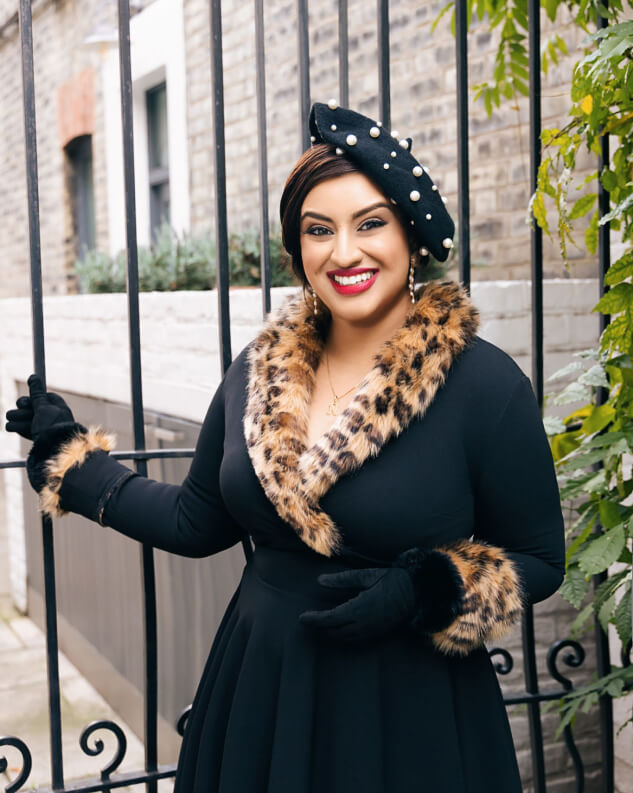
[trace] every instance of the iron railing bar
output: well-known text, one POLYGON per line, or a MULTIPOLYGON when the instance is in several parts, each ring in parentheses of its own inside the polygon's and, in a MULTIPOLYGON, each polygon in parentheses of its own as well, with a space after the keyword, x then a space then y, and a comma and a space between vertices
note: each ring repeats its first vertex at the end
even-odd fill
POLYGON ((230 329, 228 239, 226 184, 224 102, 221 1, 211 0, 210 8, 211 52, 211 75, 213 98, 213 122, 215 179, 215 218, 217 273, 218 319, 221 370, 223 375, 232 361, 230 329))
POLYGON ((255 35, 256 57, 256 84, 258 131, 258 160, 260 204, 260 267, 262 298, 262 314, 264 319, 271 309, 271 275, 269 225, 268 168, 267 159, 267 129, 266 106, 266 75, 265 68, 264 15, 263 0, 255 0, 255 35))
POLYGON ((344 107, 348 107, 349 103, 349 46, 348 23, 348 0, 338 0, 338 45, 339 67, 339 98, 340 104, 344 107))
MULTIPOLYGON (((118 9, 120 80, 126 220, 128 321, 130 353, 130 376, 134 445, 136 450, 144 450, 145 444, 141 366, 138 262, 135 192, 132 83, 130 49, 130 17, 129 0, 119 0, 118 9)), ((158 688, 157 675, 157 623, 154 560, 152 546, 141 545, 141 562, 143 586, 143 609, 145 644, 145 690, 144 713, 145 731, 144 738, 146 770, 152 772, 156 770, 158 760, 157 731, 158 688)), ((147 476, 147 465, 145 459, 136 459, 135 464, 137 472, 143 476, 147 476)), ((146 785, 147 793, 157 793, 156 782, 150 780, 146 785)))
MULTIPOLYGON (((528 0, 529 81, 530 89, 529 103, 530 155, 530 192, 534 192, 537 185, 537 177, 541 156, 540 136, 541 132, 541 82, 540 33, 540 0, 528 0)), ((534 220, 531 235, 532 312, 532 384, 540 407, 543 403, 543 299, 542 232, 534 220)), ((538 701, 527 702, 534 787, 535 793, 545 793, 546 789, 543 736, 540 705, 538 701)), ((523 666, 526 691, 530 694, 538 694, 539 687, 535 648, 533 607, 529 605, 525 610, 522 625, 523 666)))
POLYGON ((299 93, 300 132, 301 136, 300 145, 301 151, 307 150, 310 146, 309 116, 310 108, 310 77, 309 54, 309 17, 307 0, 297 0, 297 41, 298 63, 299 93))
POLYGON ((468 79, 468 15, 467 3, 456 3, 455 8, 456 72, 457 96, 458 177, 458 233, 459 279, 470 292, 471 268, 470 231, 469 155, 468 79))
POLYGON ((378 17, 377 34, 378 62, 378 92, 380 120, 386 129, 391 129, 390 73, 390 50, 389 27, 389 0, 377 0, 377 13, 378 17))
MULTIPOLYGON (((35 370, 45 384, 46 379, 40 229, 36 121, 31 0, 20 0, 18 11, 21 53, 26 164, 31 289, 31 314, 33 338, 33 354, 35 370)), ((43 574, 44 578, 47 672, 50 727, 51 776, 53 787, 62 788, 64 783, 58 647, 56 591, 53 528, 50 518, 42 517, 43 574)))
POLYGON ((95 793, 149 782, 155 785, 157 781, 175 776, 177 765, 160 766, 156 771, 146 773, 136 772, 129 772, 118 775, 115 779, 97 780, 87 780, 77 783, 71 783, 60 792, 57 788, 37 788, 37 793, 95 793))
MULTIPOLYGON (((613 700, 608 694, 602 696, 599 701, 602 786, 605 793, 613 793, 615 785, 613 719, 613 700)), ((609 288, 603 282, 611 263, 610 246, 610 222, 599 226, 598 235, 599 281, 599 293, 600 299, 609 288)), ((594 619, 594 633, 596 645, 597 669, 599 677, 607 675, 611 670, 609 642, 608 634, 604 632, 598 619, 594 619)), ((599 216, 604 217, 610 210, 610 198, 609 193, 598 178, 598 202, 599 216)), ((600 155, 598 159, 598 174, 610 161, 610 143, 608 134, 601 136, 600 147, 600 155)), ((598 404, 605 404, 609 395, 607 388, 599 388, 597 396, 598 404)), ((593 577, 594 591, 608 576, 609 572, 605 571, 593 577)), ((610 323, 610 316, 599 313, 601 334, 610 323)), ((598 29, 608 26, 608 19, 598 15, 598 29)), ((604 6, 608 8, 608 1, 604 0, 604 6)), ((601 533, 601 527, 596 530, 601 533)))

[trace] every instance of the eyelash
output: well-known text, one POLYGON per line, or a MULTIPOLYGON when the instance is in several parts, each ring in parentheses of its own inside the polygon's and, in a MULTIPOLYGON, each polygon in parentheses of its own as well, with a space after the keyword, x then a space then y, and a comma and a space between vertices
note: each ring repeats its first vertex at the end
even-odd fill
MULTIPOLYGON (((363 222, 359 228, 359 230, 363 230, 363 226, 368 227, 364 230, 369 230, 382 227, 386 225, 386 221, 376 218, 372 218, 363 222)), ((324 236, 331 231, 325 226, 316 225, 308 228, 305 233, 314 236, 324 236)))

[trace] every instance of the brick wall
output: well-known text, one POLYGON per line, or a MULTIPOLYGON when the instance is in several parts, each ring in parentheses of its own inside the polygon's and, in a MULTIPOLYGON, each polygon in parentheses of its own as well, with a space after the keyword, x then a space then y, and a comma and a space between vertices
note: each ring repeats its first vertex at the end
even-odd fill
MULTIPOLYGON (((58 118, 58 91, 88 68, 94 73, 93 154, 97 248, 108 251, 108 211, 102 69, 106 45, 85 46, 86 37, 97 31, 113 31, 117 5, 111 0, 43 0, 35 5, 34 28, 42 254, 45 294, 61 294, 75 287, 68 275, 74 252, 58 118)), ((392 92, 392 127, 414 138, 414 151, 430 170, 448 200, 449 210, 456 212, 457 200, 454 42, 446 19, 432 33, 431 24, 444 3, 428 0, 393 0, 390 4, 392 92)), ((488 119, 480 105, 471 105, 470 131, 472 222, 472 250, 476 280, 528 277, 529 271, 528 229, 525 222, 529 193, 527 174, 529 157, 527 100, 521 97, 516 105, 507 102, 488 119)), ((258 196, 253 4, 225 0, 223 10, 229 224, 232 231, 258 224, 258 196)), ((0 297, 28 293, 28 245, 19 43, 16 25, 9 25, 0 42, 0 105, 3 109, 3 126, 0 138, 0 221, 5 232, 0 241, 0 297)), ((293 0, 272 0, 265 5, 267 109, 271 219, 275 223, 279 196, 288 171, 300 153, 297 78, 296 5, 293 0)), ((213 155, 208 0, 184 0, 186 50, 190 223, 194 232, 213 228, 213 155)), ((349 9, 350 53, 350 104, 369 115, 378 115, 375 6, 354 0, 349 9)), ((310 49, 312 98, 321 101, 338 94, 337 3, 331 0, 310 3, 310 49)), ((545 125, 560 124, 568 106, 569 71, 581 36, 569 22, 562 21, 557 28, 568 44, 571 55, 550 69, 543 86, 543 117, 545 125)), ((471 85, 491 75, 496 40, 480 26, 469 35, 469 74, 471 85)), ((594 258, 572 248, 573 272, 567 274, 554 243, 545 242, 546 277, 595 276, 597 268, 594 258)), ((11 16, 15 3, 4 2, 0 26, 11 16)), ((543 38, 552 31, 545 24, 543 38)))

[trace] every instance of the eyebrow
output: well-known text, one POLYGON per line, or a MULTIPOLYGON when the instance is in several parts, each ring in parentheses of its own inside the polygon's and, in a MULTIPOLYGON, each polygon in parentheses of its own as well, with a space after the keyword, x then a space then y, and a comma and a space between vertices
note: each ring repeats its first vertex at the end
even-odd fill
MULTIPOLYGON (((369 212, 381 207, 391 210, 391 207, 385 202, 381 201, 371 205, 356 212, 352 215, 352 219, 355 219, 369 212)), ((307 217, 312 217, 321 220, 332 222, 332 218, 313 211, 307 211, 301 216, 300 221, 302 221, 307 217)))

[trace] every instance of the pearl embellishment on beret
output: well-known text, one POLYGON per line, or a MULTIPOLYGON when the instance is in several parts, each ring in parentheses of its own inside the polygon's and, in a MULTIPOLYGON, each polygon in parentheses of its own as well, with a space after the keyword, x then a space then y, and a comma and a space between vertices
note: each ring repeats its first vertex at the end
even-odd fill
POLYGON ((388 170, 390 167, 389 163, 385 163, 384 162, 383 167, 384 170, 388 170))
POLYGON ((353 146, 356 145, 357 141, 357 137, 353 134, 349 134, 346 138, 346 142, 349 146, 353 146))
POLYGON ((439 190, 438 189, 436 184, 433 184, 432 186, 432 190, 435 191, 439 190))
POLYGON ((337 128, 336 124, 332 124, 330 127, 331 131, 336 131, 337 129, 337 128))
POLYGON ((409 144, 407 139, 401 139, 399 142, 399 144, 402 148, 407 149, 409 148, 409 144))
POLYGON ((343 154, 343 150, 340 148, 338 147, 337 146, 335 151, 337 155, 341 155, 343 154))
POLYGON ((412 172, 414 176, 418 177, 422 176, 423 172, 423 170, 421 166, 417 165, 413 167, 412 172))
POLYGON ((316 140, 315 136, 311 135, 313 136, 310 136, 311 143, 315 143, 316 141, 316 140))
POLYGON ((369 131, 369 133, 372 138, 376 138, 380 136, 380 131, 378 127, 373 125, 369 131))
POLYGON ((338 107, 338 103, 336 99, 330 99, 328 102, 328 106, 330 110, 336 110, 338 107))
POLYGON ((395 158, 397 155, 396 151, 392 151, 390 156, 393 158, 395 158))
POLYGON ((411 191, 409 196, 411 200, 415 202, 419 201, 420 197, 420 192, 416 190, 412 190, 414 191, 411 191))
POLYGON ((399 138, 399 134, 398 131, 393 130, 391 134, 392 136, 393 137, 397 139, 399 138))
POLYGON ((419 252, 421 256, 428 256, 429 254, 429 250, 425 247, 421 247, 419 250, 419 252))
POLYGON ((442 240, 442 245, 444 248, 451 249, 453 246, 453 242, 450 238, 446 238, 442 240))
POLYGON ((378 127, 382 127, 382 123, 381 121, 377 121, 376 124, 378 127))
POLYGON ((427 221, 432 219, 432 215, 429 213, 428 212, 425 216, 425 217, 427 221))

